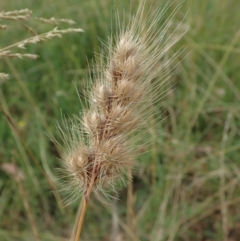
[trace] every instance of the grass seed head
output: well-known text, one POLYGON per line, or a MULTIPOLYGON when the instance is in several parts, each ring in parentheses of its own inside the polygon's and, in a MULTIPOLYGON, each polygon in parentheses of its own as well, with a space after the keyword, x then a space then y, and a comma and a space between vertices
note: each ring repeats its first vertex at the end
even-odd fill
MULTIPOLYGON (((144 8, 140 7, 137 12, 136 17, 130 19, 129 23, 120 30, 120 34, 114 39, 110 39, 108 43, 108 48, 109 55, 106 62, 106 56, 102 54, 97 62, 92 84, 88 94, 89 98, 89 108, 73 121, 74 124, 69 126, 67 133, 64 137, 65 143, 67 147, 64 151, 63 159, 71 176, 73 176, 75 187, 85 193, 89 193, 89 190, 98 191, 105 193, 109 188, 115 190, 115 183, 119 181, 123 182, 126 177, 127 170, 133 166, 137 155, 137 150, 140 143, 148 143, 149 124, 154 112, 154 104, 162 95, 162 88, 167 80, 164 76, 164 72, 178 55, 176 54, 166 62, 164 58, 168 54, 170 47, 174 45, 181 37, 172 41, 168 40, 168 33, 171 20, 174 14, 160 26, 159 23, 163 18, 165 10, 158 10, 146 19, 143 18, 143 12, 144 8)), ((172 31, 175 32, 178 27, 172 31)))

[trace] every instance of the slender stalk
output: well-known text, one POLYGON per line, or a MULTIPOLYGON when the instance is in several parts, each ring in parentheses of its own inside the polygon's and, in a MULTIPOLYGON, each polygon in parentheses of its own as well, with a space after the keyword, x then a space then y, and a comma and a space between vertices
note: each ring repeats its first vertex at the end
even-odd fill
POLYGON ((71 234, 70 241, 74 241, 75 240, 76 232, 78 225, 79 220, 82 210, 83 203, 83 199, 82 197, 81 202, 79 205, 77 215, 76 215, 74 224, 71 234))
MULTIPOLYGON (((88 202, 89 200, 90 194, 92 190, 96 176, 94 174, 91 179, 90 183, 87 190, 86 191, 83 198, 83 204, 81 212, 78 223, 77 232, 76 231, 75 241, 79 241, 80 235, 81 235, 82 227, 86 211, 88 202)), ((95 171, 96 165, 94 165, 93 170, 93 174, 95 171)))
POLYGON ((30 207, 26 193, 26 192, 20 180, 16 178, 16 180, 18 187, 19 192, 23 202, 24 207, 26 211, 27 217, 31 227, 34 237, 34 238, 36 241, 40 241, 39 232, 38 230, 36 221, 34 216, 32 212, 31 211, 30 207))
POLYGON ((79 241, 80 236, 81 232, 84 219, 87 207, 88 201, 88 200, 85 196, 83 199, 83 204, 81 212, 78 223, 77 232, 76 231, 75 241, 79 241))

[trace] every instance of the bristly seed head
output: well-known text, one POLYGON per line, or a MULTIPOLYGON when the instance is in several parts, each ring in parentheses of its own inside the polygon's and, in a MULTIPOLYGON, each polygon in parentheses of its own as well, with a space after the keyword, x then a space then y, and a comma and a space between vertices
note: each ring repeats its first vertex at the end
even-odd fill
MULTIPOLYGON (((122 181, 126 178, 127 169, 132 167, 137 154, 135 150, 139 147, 139 143, 144 143, 148 142, 147 136, 149 128, 149 124, 154 112, 154 104, 162 95, 161 89, 166 80, 163 75, 169 68, 174 59, 178 57, 179 53, 176 53, 172 59, 166 61, 164 57, 169 49, 179 40, 184 33, 179 34, 175 39, 171 40, 167 34, 170 24, 171 19, 180 6, 177 6, 171 18, 159 25, 166 10, 158 10, 144 21, 142 14, 143 7, 139 7, 136 17, 131 19, 128 25, 121 30, 120 36, 116 38, 116 45, 113 40, 109 40, 109 55, 106 63, 104 55, 100 56, 95 72, 91 89, 89 93, 89 108, 73 121, 66 134, 60 129, 67 148, 63 149, 63 159, 69 173, 73 177, 75 186, 79 192, 89 193, 90 190, 104 192, 109 188, 115 189, 115 182, 122 181)), ((178 27, 176 27, 173 32, 177 31, 178 27)))

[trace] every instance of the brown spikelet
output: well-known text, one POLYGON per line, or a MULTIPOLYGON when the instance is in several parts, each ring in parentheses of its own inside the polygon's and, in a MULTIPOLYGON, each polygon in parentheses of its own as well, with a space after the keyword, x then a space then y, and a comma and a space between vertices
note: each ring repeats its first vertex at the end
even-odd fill
POLYGON ((101 54, 96 64, 93 81, 88 94, 89 98, 89 108, 82 113, 80 117, 75 118, 65 133, 60 127, 59 130, 64 138, 65 146, 63 149, 63 160, 68 172, 72 179, 78 193, 84 192, 87 200, 91 191, 100 191, 104 193, 108 188, 115 190, 115 182, 122 181, 126 178, 127 169, 132 167, 136 158, 136 150, 140 143, 148 141, 147 134, 149 130, 148 125, 154 110, 154 102, 163 96, 161 89, 165 84, 167 80, 164 75, 173 61, 179 55, 178 51, 173 57, 166 60, 164 58, 168 51, 181 37, 183 33, 177 34, 178 27, 176 27, 170 35, 166 33, 169 31, 171 20, 179 6, 178 6, 170 17, 164 22, 163 18, 166 8, 162 10, 158 10, 144 21, 143 18, 143 7, 140 7, 135 18, 132 18, 127 26, 122 29, 119 36, 114 39, 110 39, 108 45, 109 56, 101 54), (174 32, 175 38, 171 38, 174 32), (158 24, 162 21, 162 25, 158 24))

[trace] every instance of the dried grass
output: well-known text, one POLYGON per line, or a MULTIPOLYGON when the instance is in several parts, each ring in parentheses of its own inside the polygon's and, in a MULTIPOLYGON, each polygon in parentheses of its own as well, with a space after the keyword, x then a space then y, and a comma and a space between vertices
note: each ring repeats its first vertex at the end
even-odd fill
MULTIPOLYGON (((6 22, 9 20, 18 22, 22 22, 26 30, 32 34, 32 36, 20 41, 4 47, 0 47, 0 58, 21 58, 19 59, 25 58, 34 59, 38 58, 38 55, 29 53, 18 53, 16 49, 25 49, 27 45, 34 44, 39 42, 43 42, 56 37, 61 38, 63 34, 77 32, 83 32, 82 28, 76 28, 58 29, 58 27, 44 33, 38 34, 31 28, 25 24, 30 20, 34 20, 43 22, 51 24, 57 25, 62 22, 66 23, 71 25, 76 23, 70 19, 56 19, 52 17, 51 19, 39 18, 33 17, 31 10, 27 9, 23 9, 19 10, 4 12, 5 11, 0 12, 0 21, 4 21, 6 22)), ((10 74, 4 73, 0 73, 0 83, 8 79, 10 74)), ((0 25, 0 30, 5 30, 6 32, 9 23, 0 25)))

